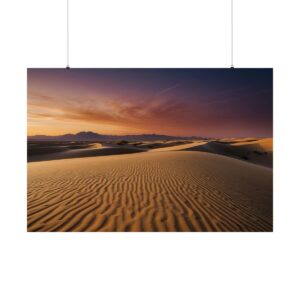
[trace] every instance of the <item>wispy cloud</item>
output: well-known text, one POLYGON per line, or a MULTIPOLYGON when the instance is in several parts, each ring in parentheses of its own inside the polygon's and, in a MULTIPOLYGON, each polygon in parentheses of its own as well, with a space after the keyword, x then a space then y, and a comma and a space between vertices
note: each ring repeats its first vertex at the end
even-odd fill
MULTIPOLYGON (((159 99, 159 97, 152 101, 125 101, 121 99, 102 100, 99 105, 99 101, 87 101, 84 99, 71 98, 63 99, 36 92, 29 92, 28 99, 28 118, 41 121, 46 120, 52 120, 70 122, 82 122, 98 124, 107 124, 131 127, 135 127, 142 125, 146 128, 155 127, 156 124, 169 120, 172 124, 177 122, 175 120, 180 118, 180 115, 184 107, 183 103, 179 103, 174 100, 166 99, 159 99)), ((164 93, 177 87, 174 86, 164 90, 164 93)))
POLYGON ((178 83, 177 84, 170 86, 159 91, 155 94, 156 97, 167 93, 171 91, 172 90, 173 90, 177 88, 182 84, 178 83))

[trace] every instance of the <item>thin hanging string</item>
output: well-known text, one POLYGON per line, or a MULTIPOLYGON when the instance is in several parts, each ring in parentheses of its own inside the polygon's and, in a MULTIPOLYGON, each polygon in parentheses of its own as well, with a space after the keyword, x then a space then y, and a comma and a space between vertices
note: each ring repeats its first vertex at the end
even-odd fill
POLYGON ((70 68, 69 63, 69 0, 67 0, 67 67, 65 68, 69 69, 70 68))
POLYGON ((233 57, 234 52, 233 48, 234 42, 234 32, 233 28, 234 30, 233 24, 234 26, 233 13, 233 0, 231 0, 231 68, 234 68, 233 57))
MULTIPOLYGON (((234 27, 233 10, 233 0, 231 0, 231 68, 234 68, 234 62, 233 64, 234 58, 234 52, 233 48, 234 44, 234 27)), ((69 0, 67 0, 67 67, 65 68, 69 69, 70 68, 69 63, 69 25, 69 0)))

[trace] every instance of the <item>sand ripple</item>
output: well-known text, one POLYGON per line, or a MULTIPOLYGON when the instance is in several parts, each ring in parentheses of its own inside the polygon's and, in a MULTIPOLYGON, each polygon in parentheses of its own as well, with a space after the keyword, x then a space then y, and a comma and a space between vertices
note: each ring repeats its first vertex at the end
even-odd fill
POLYGON ((272 170, 267 168, 230 158, 208 153, 184 151, 143 153, 131 155, 83 158, 53 161, 37 162, 28 164, 28 231, 272 231, 272 170))

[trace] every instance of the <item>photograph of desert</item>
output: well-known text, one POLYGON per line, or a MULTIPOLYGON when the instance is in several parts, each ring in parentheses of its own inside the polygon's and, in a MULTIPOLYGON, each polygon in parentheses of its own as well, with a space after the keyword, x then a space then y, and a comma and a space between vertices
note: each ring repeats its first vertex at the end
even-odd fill
POLYGON ((272 69, 28 69, 27 160, 27 231, 32 232, 273 232, 273 78, 272 69))

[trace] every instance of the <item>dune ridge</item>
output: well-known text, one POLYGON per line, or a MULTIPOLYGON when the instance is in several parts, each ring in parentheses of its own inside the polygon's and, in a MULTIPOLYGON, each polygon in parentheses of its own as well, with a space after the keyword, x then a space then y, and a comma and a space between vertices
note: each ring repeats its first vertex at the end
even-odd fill
POLYGON ((206 142, 190 147, 185 150, 206 152, 231 157, 237 159, 243 160, 248 162, 272 168, 273 166, 273 138, 266 138, 264 139, 238 139, 215 141, 210 141, 206 142))
POLYGON ((27 160, 29 163, 34 162, 45 161, 70 159, 86 157, 108 156, 109 155, 118 155, 143 152, 146 150, 130 147, 100 147, 95 145, 87 148, 83 149, 68 150, 60 152, 45 154, 28 156, 27 160))
POLYGON ((196 231, 272 231, 272 169, 252 164, 228 157, 197 151, 169 151, 138 153, 133 155, 90 157, 28 163, 28 231, 196 231))

